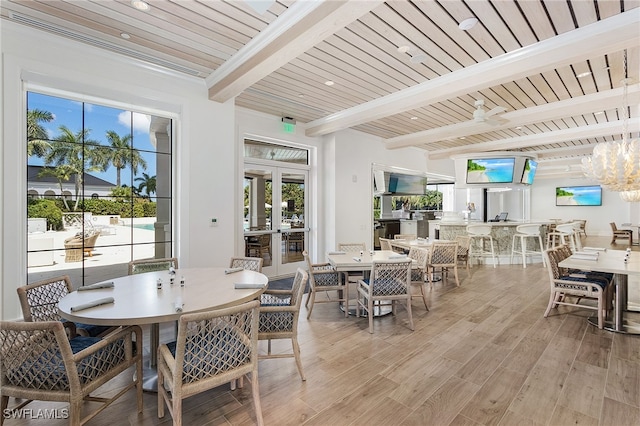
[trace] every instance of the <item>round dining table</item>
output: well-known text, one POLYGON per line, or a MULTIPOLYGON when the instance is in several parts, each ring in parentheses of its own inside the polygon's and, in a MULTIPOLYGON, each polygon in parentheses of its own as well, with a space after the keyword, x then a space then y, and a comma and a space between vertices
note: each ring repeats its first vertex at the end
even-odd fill
POLYGON ((268 277, 260 272, 245 270, 232 270, 220 267, 176 269, 174 275, 167 271, 148 272, 116 278, 87 287, 94 289, 70 293, 60 300, 58 306, 59 314, 67 320, 85 324, 122 326, 151 324, 150 345, 150 362, 145 367, 143 385, 145 390, 156 391, 156 360, 159 343, 159 323, 177 321, 182 314, 224 308, 241 304, 259 298, 268 285, 268 277), (95 303, 104 303, 97 306, 81 309, 95 303))

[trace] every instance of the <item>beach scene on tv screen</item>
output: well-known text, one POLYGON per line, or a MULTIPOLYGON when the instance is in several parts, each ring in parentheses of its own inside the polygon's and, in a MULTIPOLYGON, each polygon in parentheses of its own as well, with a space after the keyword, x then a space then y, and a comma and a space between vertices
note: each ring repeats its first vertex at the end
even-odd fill
POLYGON ((537 163, 534 161, 527 159, 525 162, 522 179, 521 178, 521 183, 532 185, 533 181, 537 167, 537 163))
POLYGON ((582 186, 578 187, 556 187, 556 205, 561 206, 597 206, 601 205, 602 199, 602 192, 600 186, 582 186))
POLYGON ((515 160, 514 158, 490 158, 488 159, 469 159, 467 162, 467 183, 512 183, 515 160))

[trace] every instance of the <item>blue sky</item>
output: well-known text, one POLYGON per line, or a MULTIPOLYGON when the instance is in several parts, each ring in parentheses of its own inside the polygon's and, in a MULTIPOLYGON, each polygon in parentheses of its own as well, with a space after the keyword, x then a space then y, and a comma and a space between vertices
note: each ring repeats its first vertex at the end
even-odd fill
MULTIPOLYGON (((152 176, 156 175, 156 159, 155 148, 151 143, 149 137, 149 125, 151 117, 145 114, 135 113, 125 110, 70 100, 41 94, 29 91, 28 98, 28 109, 37 109, 50 112, 54 115, 54 120, 48 123, 40 123, 48 131, 49 139, 55 139, 60 133, 59 129, 61 125, 68 127, 72 132, 77 133, 84 127, 90 129, 89 138, 98 142, 103 145, 108 145, 105 133, 109 130, 115 131, 121 138, 132 133, 133 147, 140 151, 147 164, 147 170, 138 169, 137 176, 141 176, 142 172, 152 176)), ((116 180, 116 169, 111 165, 106 172, 89 172, 92 174, 115 184, 116 180)), ((130 185, 131 179, 130 170, 124 168, 121 172, 122 184, 130 185)), ((28 163, 32 165, 43 165, 43 160, 31 156, 28 163)))

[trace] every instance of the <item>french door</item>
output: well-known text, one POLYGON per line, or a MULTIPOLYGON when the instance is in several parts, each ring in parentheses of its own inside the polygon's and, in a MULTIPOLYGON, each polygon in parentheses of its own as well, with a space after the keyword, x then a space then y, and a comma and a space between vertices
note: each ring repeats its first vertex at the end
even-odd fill
POLYGON ((244 250, 246 257, 263 257, 263 272, 272 277, 294 274, 297 268, 303 266, 304 259, 302 253, 308 245, 308 172, 307 168, 283 167, 257 163, 245 162, 243 189, 244 208, 243 213, 244 235, 244 250))

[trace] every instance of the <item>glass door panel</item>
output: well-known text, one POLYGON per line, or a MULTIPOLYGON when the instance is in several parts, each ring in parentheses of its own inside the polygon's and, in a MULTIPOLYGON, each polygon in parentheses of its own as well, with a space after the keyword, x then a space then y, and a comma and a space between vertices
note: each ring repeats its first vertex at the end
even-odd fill
MULTIPOLYGON (((307 175, 306 171, 292 170, 294 171, 281 170, 281 180, 280 184, 282 201, 281 206, 281 225, 282 243, 281 260, 283 265, 297 264, 303 260, 302 253, 307 245, 306 242, 307 230, 305 225, 306 211, 306 185, 307 175)), ((286 270, 291 269, 290 267, 282 267, 286 270)))

